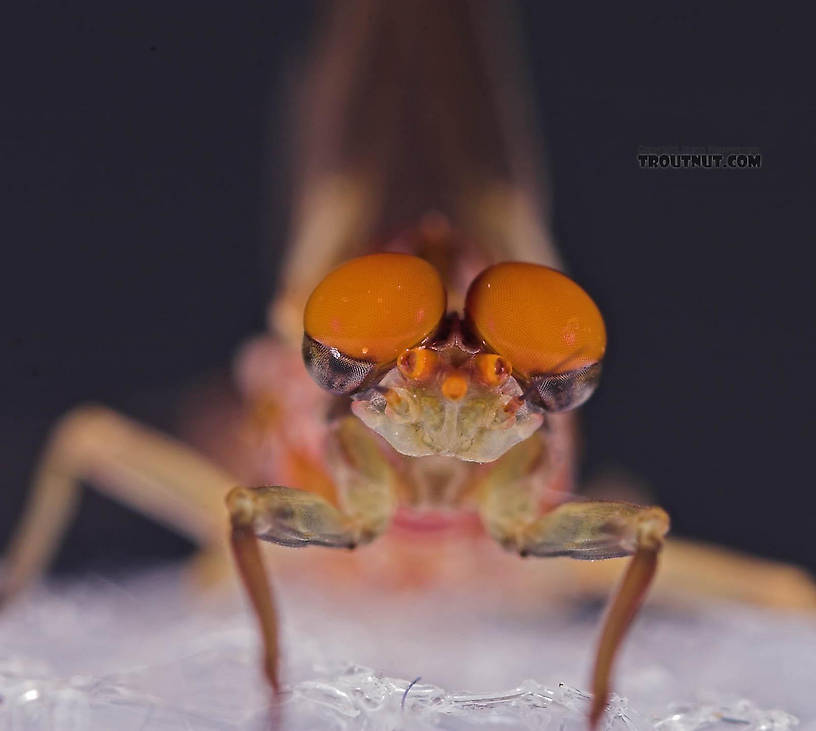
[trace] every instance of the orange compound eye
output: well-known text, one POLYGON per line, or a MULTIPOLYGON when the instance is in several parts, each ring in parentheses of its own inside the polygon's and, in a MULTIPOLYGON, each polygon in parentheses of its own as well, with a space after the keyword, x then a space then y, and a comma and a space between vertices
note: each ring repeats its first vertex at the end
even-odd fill
POLYGON ((439 273, 428 262, 407 254, 384 253, 365 256, 349 260, 327 275, 315 289, 307 302, 304 315, 304 357, 311 373, 320 385, 337 393, 351 393, 375 367, 394 362, 403 351, 418 344, 435 330, 445 313, 446 295, 439 273))
POLYGON ((549 267, 519 262, 508 262, 495 265, 482 272, 470 286, 466 301, 467 316, 479 334, 491 348, 510 359, 517 370, 524 375, 563 373, 590 365, 603 359, 606 343, 605 327, 599 310, 587 293, 567 276, 549 267))
POLYGON ((596 385, 606 345, 606 332, 602 317, 596 305, 584 290, 564 274, 545 266, 518 262, 496 264, 482 272, 469 287, 466 300, 466 313, 470 325, 491 349, 511 360, 517 373, 534 383, 544 403, 550 410, 559 411, 576 406, 588 397, 596 385))

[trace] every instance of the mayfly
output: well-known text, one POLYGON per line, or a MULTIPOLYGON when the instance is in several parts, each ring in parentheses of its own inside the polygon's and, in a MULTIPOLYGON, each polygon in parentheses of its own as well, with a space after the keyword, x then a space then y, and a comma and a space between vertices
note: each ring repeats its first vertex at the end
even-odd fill
POLYGON ((36 473, 31 499, 5 563, 3 595, 14 595, 45 567, 77 500, 78 481, 83 478, 217 551, 228 542, 262 628, 265 673, 275 690, 280 687, 276 610, 258 539, 292 547, 314 545, 346 550, 375 542, 392 527, 445 530, 467 516, 503 547, 524 556, 596 560, 628 556, 630 561, 605 617, 594 661, 590 723, 596 725, 606 705, 614 656, 654 577, 670 519, 660 507, 571 498, 575 452, 573 411, 589 397, 599 380, 606 344, 605 322, 590 295, 564 273, 548 230, 533 126, 506 3, 421 0, 409 3, 358 0, 335 5, 304 82, 294 149, 299 168, 292 198, 291 243, 277 296, 270 310, 271 333, 245 347, 237 363, 237 382, 246 399, 242 418, 257 438, 253 447, 216 464, 187 447, 101 407, 77 407, 57 425, 36 473))

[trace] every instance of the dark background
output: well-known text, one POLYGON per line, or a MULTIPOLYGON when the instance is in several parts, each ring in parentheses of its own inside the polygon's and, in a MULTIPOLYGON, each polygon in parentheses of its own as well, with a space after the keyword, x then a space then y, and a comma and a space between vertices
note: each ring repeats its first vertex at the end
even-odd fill
MULTIPOLYGON (((626 16, 617 10, 528 2, 522 13, 539 112, 546 133, 555 198, 554 228, 570 269, 603 307, 612 343, 602 387, 584 410, 587 477, 615 468, 637 476, 673 515, 675 531, 815 567, 813 467, 813 271, 809 261, 814 239, 814 102, 812 78, 800 83, 796 74, 813 68, 808 18, 759 15, 742 5, 714 10, 650 10, 626 16), (635 160, 639 145, 753 146, 762 150, 760 171, 643 171, 635 160)), ((19 4, 5 30, 2 98, 2 236, 5 285, 0 423, 0 539, 5 539, 20 512, 34 461, 51 421, 78 401, 98 400, 162 428, 173 429, 181 396, 212 374, 224 373, 239 342, 261 328, 286 234, 288 94, 315 18, 311 3, 116 2, 19 4)), ((56 567, 63 570, 108 567, 179 555, 190 549, 183 540, 96 494, 87 493, 56 567)))

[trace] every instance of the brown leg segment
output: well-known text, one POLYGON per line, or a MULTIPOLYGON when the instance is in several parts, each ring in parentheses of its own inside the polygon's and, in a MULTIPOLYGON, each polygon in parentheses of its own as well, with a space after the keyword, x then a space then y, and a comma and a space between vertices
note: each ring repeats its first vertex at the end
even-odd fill
POLYGON ((596 656, 592 680, 593 700, 590 715, 590 727, 595 728, 605 707, 609 694, 609 681, 613 662, 624 637, 643 601, 657 569, 657 550, 639 549, 630 562, 617 593, 610 603, 604 622, 596 656))
POLYGON ((259 538, 291 547, 312 544, 336 547, 355 547, 358 537, 342 514, 322 498, 303 491, 277 486, 251 488, 235 487, 227 496, 226 500, 231 522, 231 546, 237 568, 259 623, 263 645, 263 666, 265 674, 275 692, 280 691, 279 674, 280 657, 278 634, 278 618, 271 585, 260 553, 259 538))
POLYGON ((292 547, 315 545, 334 548, 352 548, 372 541, 387 528, 396 505, 395 494, 396 479, 392 468, 379 452, 372 436, 351 416, 337 426, 329 450, 338 482, 343 510, 336 508, 321 496, 305 491, 281 486, 237 487, 230 491, 226 499, 231 522, 231 545, 237 567, 260 625, 263 644, 263 666, 267 677, 275 692, 280 690, 278 623, 272 589, 260 553, 258 539, 292 547))
POLYGON ((660 508, 610 502, 575 502, 565 504, 525 526, 520 526, 513 536, 520 554, 540 556, 567 556, 578 559, 591 560, 633 555, 619 588, 611 601, 603 625, 592 676, 593 698, 590 716, 590 727, 595 728, 608 700, 611 674, 614 661, 626 633, 642 603, 656 572, 658 556, 669 527, 669 516, 660 508))
POLYGON ((563 556, 585 560, 597 560, 633 555, 619 589, 611 602, 604 621, 592 676, 593 699, 589 719, 591 729, 596 726, 607 703, 613 664, 626 632, 640 607, 656 572, 658 554, 669 527, 669 516, 659 507, 643 507, 627 503, 594 501, 565 503, 540 516, 537 509, 535 474, 537 460, 530 458, 529 449, 513 448, 483 483, 480 506, 482 519, 489 533, 503 546, 524 556, 550 557, 563 556))
POLYGON ((262 559, 258 542, 250 526, 243 526, 234 522, 231 533, 231 546, 240 577, 248 594, 259 623, 263 644, 263 668, 266 676, 275 693, 280 692, 279 677, 279 654, 277 613, 272 590, 262 559))

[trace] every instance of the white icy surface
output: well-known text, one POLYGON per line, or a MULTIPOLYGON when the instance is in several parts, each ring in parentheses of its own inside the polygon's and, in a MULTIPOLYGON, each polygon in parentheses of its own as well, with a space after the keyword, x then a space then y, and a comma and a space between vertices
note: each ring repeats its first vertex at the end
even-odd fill
MULTIPOLYGON (((344 601, 298 585, 279 590, 287 689, 276 712, 258 675, 258 641, 253 620, 237 596, 191 597, 175 569, 120 582, 97 578, 73 585, 44 587, 0 615, 0 729, 268 729, 275 712, 285 729, 417 729, 421 728, 584 729, 588 700, 584 694, 597 630, 597 612, 556 607, 539 612, 502 613, 454 595, 349 596, 344 601)), ((601 727, 609 729, 718 729, 778 731, 795 727, 816 731, 816 623, 802 617, 757 611, 726 604, 713 604, 696 610, 648 609, 634 627, 616 672, 615 695, 601 727)))

